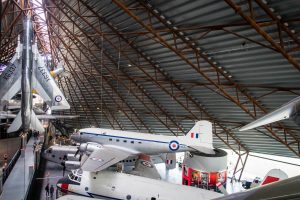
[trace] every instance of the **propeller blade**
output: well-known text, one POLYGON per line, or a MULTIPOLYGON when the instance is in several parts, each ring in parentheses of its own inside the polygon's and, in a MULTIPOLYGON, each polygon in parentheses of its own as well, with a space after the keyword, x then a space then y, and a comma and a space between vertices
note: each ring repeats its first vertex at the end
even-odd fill
POLYGON ((78 154, 80 150, 78 146, 76 153, 75 151, 74 157, 76 157, 78 154))

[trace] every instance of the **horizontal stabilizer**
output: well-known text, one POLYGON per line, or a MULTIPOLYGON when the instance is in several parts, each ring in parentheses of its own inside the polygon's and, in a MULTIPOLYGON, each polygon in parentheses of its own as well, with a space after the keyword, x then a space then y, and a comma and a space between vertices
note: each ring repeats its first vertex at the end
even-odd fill
POLYGON ((31 122, 30 127, 32 130, 36 130, 40 132, 44 132, 44 130, 43 126, 33 111, 30 113, 32 113, 31 116, 31 122))
POLYGON ((16 114, 9 113, 4 111, 0 111, 0 119, 15 118, 16 116, 16 114))
POLYGON ((16 116, 13 122, 8 129, 7 132, 8 133, 16 132, 17 131, 21 128, 22 122, 21 116, 21 112, 19 112, 16 116))

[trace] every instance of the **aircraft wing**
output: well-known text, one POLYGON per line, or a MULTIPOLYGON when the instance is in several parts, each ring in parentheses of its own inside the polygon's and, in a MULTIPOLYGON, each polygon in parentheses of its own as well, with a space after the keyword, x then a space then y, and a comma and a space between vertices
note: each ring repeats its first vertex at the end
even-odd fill
POLYGON ((268 124, 278 121, 282 120, 287 119, 293 116, 294 113, 297 112, 297 108, 299 111, 300 103, 300 97, 297 97, 288 103, 284 105, 270 113, 269 113, 262 117, 246 125, 239 129, 239 131, 243 131, 251 129, 268 124))
POLYGON ((105 146, 93 151, 87 158, 81 160, 81 169, 84 171, 88 171, 95 172, 100 171, 109 167, 115 164, 131 155, 132 155, 132 153, 125 150, 112 147, 109 147, 105 146))
MULTIPOLYGON (((54 115, 48 114, 50 115, 37 115, 35 116, 39 119, 71 119, 79 117, 78 115, 54 115)), ((5 112, 1 112, 0 110, 0 119, 14 118, 18 115, 14 114, 5 112)))
POLYGON ((37 115, 37 118, 40 119, 73 119, 79 117, 79 115, 54 115, 51 114, 47 115, 37 115))
POLYGON ((35 51, 34 57, 33 68, 32 86, 44 100, 50 106, 52 110, 57 110, 70 109, 70 106, 65 97, 61 91, 56 84, 55 81, 46 67, 46 66, 43 59, 39 53, 38 52, 36 45, 34 45, 35 51))
POLYGON ((136 161, 135 169, 131 172, 129 173, 131 174, 144 177, 155 179, 161 179, 161 178, 155 166, 151 161, 152 160, 148 159, 150 160, 142 159, 141 158, 136 161))
POLYGON ((18 52, 20 47, 20 43, 17 49, 17 53, 15 54, 4 71, 3 72, 0 77, 0 87, 1 85, 0 92, 0 100, 3 101, 7 101, 11 99, 14 95, 20 91, 21 87, 21 80, 22 66, 21 62, 22 60, 21 56, 19 57, 17 56, 22 54, 18 52))
POLYGON ((1 112, 0 110, 0 119, 14 118, 16 117, 16 114, 9 113, 5 112, 1 112))

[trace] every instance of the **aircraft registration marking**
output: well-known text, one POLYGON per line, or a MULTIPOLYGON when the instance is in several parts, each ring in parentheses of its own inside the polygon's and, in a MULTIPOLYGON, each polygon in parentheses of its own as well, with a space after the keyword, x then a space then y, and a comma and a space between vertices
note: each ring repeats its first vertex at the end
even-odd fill
POLYGON ((5 73, 3 78, 6 80, 10 79, 15 71, 16 70, 16 66, 13 64, 7 69, 9 70, 5 73))
POLYGON ((44 67, 40 67, 39 65, 38 69, 44 78, 47 83, 50 79, 49 75, 47 73, 45 68, 44 67))

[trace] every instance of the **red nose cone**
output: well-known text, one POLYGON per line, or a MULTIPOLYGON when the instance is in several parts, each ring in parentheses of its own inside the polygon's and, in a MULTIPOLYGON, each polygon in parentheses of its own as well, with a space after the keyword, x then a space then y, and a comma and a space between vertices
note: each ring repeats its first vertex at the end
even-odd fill
POLYGON ((62 190, 66 190, 67 192, 69 184, 63 184, 65 183, 61 184, 61 188, 62 190))

